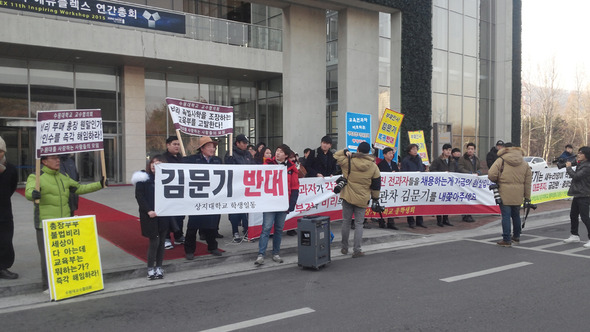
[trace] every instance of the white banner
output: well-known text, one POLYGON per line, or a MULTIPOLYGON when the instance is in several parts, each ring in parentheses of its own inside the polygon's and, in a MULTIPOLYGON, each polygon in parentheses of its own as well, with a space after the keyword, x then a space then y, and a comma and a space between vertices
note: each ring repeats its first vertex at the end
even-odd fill
POLYGON ((218 165, 196 164, 175 164, 163 163, 155 166, 155 213, 160 216, 199 215, 272 211, 288 211, 288 198, 287 171, 285 167, 280 165, 218 165))
POLYGON ((571 179, 567 173, 565 168, 560 169, 556 168, 542 168, 544 169, 532 170, 531 200, 534 204, 567 198, 567 193, 571 184, 571 179))
POLYGON ((60 154, 102 150, 103 148, 103 127, 101 113, 101 109, 92 109, 88 110, 39 111, 37 111, 37 124, 36 143, 37 159, 42 156, 60 154))
POLYGON ((233 132, 233 107, 209 104, 172 98, 166 98, 168 109, 172 118, 175 128, 186 134, 193 135, 214 137, 227 135, 233 132))

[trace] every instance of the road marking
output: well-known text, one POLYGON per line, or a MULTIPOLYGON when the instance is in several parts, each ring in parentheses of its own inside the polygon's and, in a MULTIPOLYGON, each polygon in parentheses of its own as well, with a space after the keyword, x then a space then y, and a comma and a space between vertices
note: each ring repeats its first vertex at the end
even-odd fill
POLYGON ((572 249, 562 251, 559 253, 569 253, 567 254, 575 253, 581 251, 589 249, 587 248, 586 248, 582 246, 580 247, 579 247, 572 249))
POLYGON ((219 327, 205 330, 200 332, 224 332, 237 330, 255 326, 271 322, 289 318, 301 315, 311 313, 316 311, 312 309, 305 306, 305 308, 298 309, 281 313, 271 315, 249 320, 219 327))
POLYGON ((520 243, 530 243, 539 241, 547 239, 543 237, 535 237, 537 238, 527 239, 525 240, 521 239, 520 243))
POLYGON ((565 242, 564 244, 561 240, 560 242, 551 243, 534 247, 536 249, 544 249, 558 246, 565 245, 567 244, 565 242))
POLYGON ((498 267, 480 271, 461 275, 456 276, 442 279, 439 280, 443 281, 448 282, 453 282, 467 279, 481 276, 507 270, 522 267, 527 265, 534 264, 529 262, 522 262, 498 267))

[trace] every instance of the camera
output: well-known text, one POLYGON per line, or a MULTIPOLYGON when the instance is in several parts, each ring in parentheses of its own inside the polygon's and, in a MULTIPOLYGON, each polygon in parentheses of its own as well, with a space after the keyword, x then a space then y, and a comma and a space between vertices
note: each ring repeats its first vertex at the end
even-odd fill
POLYGON ((523 208, 527 209, 531 209, 535 210, 537 209, 537 205, 535 204, 533 204, 529 201, 525 201, 523 205, 523 208))
POLYGON ((342 176, 340 176, 336 181, 336 185, 333 190, 333 192, 338 195, 347 184, 347 179, 342 176))
POLYGON ((381 206, 378 200, 373 200, 371 207, 371 210, 376 213, 381 213, 385 211, 385 208, 381 206))
POLYGON ((557 159, 553 160, 553 163, 555 163, 558 169, 562 169, 562 168, 566 167, 566 163, 568 160, 564 158, 555 158, 557 159))
POLYGON ((502 200, 499 191, 499 186, 496 184, 494 183, 489 185, 489 191, 490 189, 493 193, 496 204, 498 204, 498 205, 502 204, 502 200))

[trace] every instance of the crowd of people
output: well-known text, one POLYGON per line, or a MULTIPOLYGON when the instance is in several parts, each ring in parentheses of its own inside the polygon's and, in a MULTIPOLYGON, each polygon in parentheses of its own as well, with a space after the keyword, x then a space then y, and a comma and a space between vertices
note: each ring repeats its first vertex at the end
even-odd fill
MULTIPOLYGON (((421 159, 416 144, 407 145, 406 153, 399 163, 394 160, 395 149, 388 147, 383 150, 381 159, 376 148, 372 154, 370 143, 362 142, 354 153, 348 150, 332 151, 332 138, 327 135, 321 138, 318 149, 306 148, 302 158, 285 143, 273 149, 262 143, 252 145, 246 135, 240 134, 235 137, 232 151, 227 153, 223 161, 217 154, 218 142, 206 136, 200 138, 196 154, 184 157, 180 152, 180 142, 177 136, 170 136, 166 141, 166 151, 149 159, 145 169, 135 173, 132 178, 139 210, 141 234, 149 240, 147 256, 147 276, 149 280, 164 278, 163 261, 165 250, 173 248, 172 237, 175 245, 184 245, 185 259, 194 260, 197 236, 206 241, 208 253, 217 256, 224 254, 218 248, 217 239, 224 237, 219 232, 220 215, 189 215, 184 234, 184 216, 163 217, 156 215, 154 207, 155 166, 160 163, 282 165, 287 169, 289 205, 286 211, 264 212, 256 265, 264 264, 269 240, 274 227, 271 259, 282 264, 280 249, 283 229, 287 214, 294 210, 299 192, 299 178, 341 176, 345 183, 341 192, 343 226, 341 232, 341 252, 345 255, 349 253, 349 232, 354 229, 352 258, 362 257, 362 232, 366 225, 365 212, 369 205, 374 212, 382 211, 380 204, 381 172, 452 172, 482 175, 484 170, 477 156, 475 143, 466 143, 465 153, 450 144, 442 145, 442 153, 427 166, 421 159)), ((25 197, 34 202, 36 235, 40 255, 44 289, 48 287, 45 260, 45 249, 41 220, 72 216, 77 208, 77 195, 90 193, 106 187, 109 183, 104 177, 98 182, 83 185, 79 184, 77 172, 70 156, 51 155, 41 157, 42 168, 38 188, 36 174, 29 175, 25 190, 25 197)), ((506 247, 519 242, 521 232, 520 205, 530 203, 532 171, 524 159, 524 150, 499 139, 487 154, 488 178, 499 186, 500 206, 502 217, 502 240, 496 244, 506 247)), ((590 167, 588 163, 590 147, 581 147, 572 160, 573 148, 568 145, 562 157, 567 160, 566 171, 573 181, 567 195, 573 196, 571 211, 571 234, 566 243, 580 242, 578 227, 580 217, 590 233, 590 167)), ((16 191, 16 168, 5 160, 6 145, 0 136, 0 279, 16 279, 19 275, 9 270, 15 260, 12 240, 14 229, 10 197, 16 191)), ((248 213, 228 214, 232 228, 233 242, 248 241, 248 213)), ((426 227, 422 216, 409 216, 407 221, 409 228, 426 227)), ((436 217, 438 227, 452 226, 447 215, 440 215, 436 217)), ((397 229, 393 217, 379 223, 382 228, 397 229)), ((466 215, 461 219, 466 222, 474 222, 473 216, 466 215)), ((590 248, 590 241, 583 246, 590 248)))

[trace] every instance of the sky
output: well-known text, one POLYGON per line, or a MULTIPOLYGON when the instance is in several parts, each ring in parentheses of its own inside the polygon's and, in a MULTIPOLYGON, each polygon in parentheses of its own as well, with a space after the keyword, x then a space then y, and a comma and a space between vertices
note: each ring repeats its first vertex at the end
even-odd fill
POLYGON ((575 82, 576 68, 580 68, 584 72, 586 83, 590 83, 590 42, 588 38, 590 31, 590 0, 522 0, 522 44, 523 78, 526 78, 526 71, 537 72, 537 66, 545 66, 554 56, 558 73, 559 87, 563 89, 575 89, 575 82))

